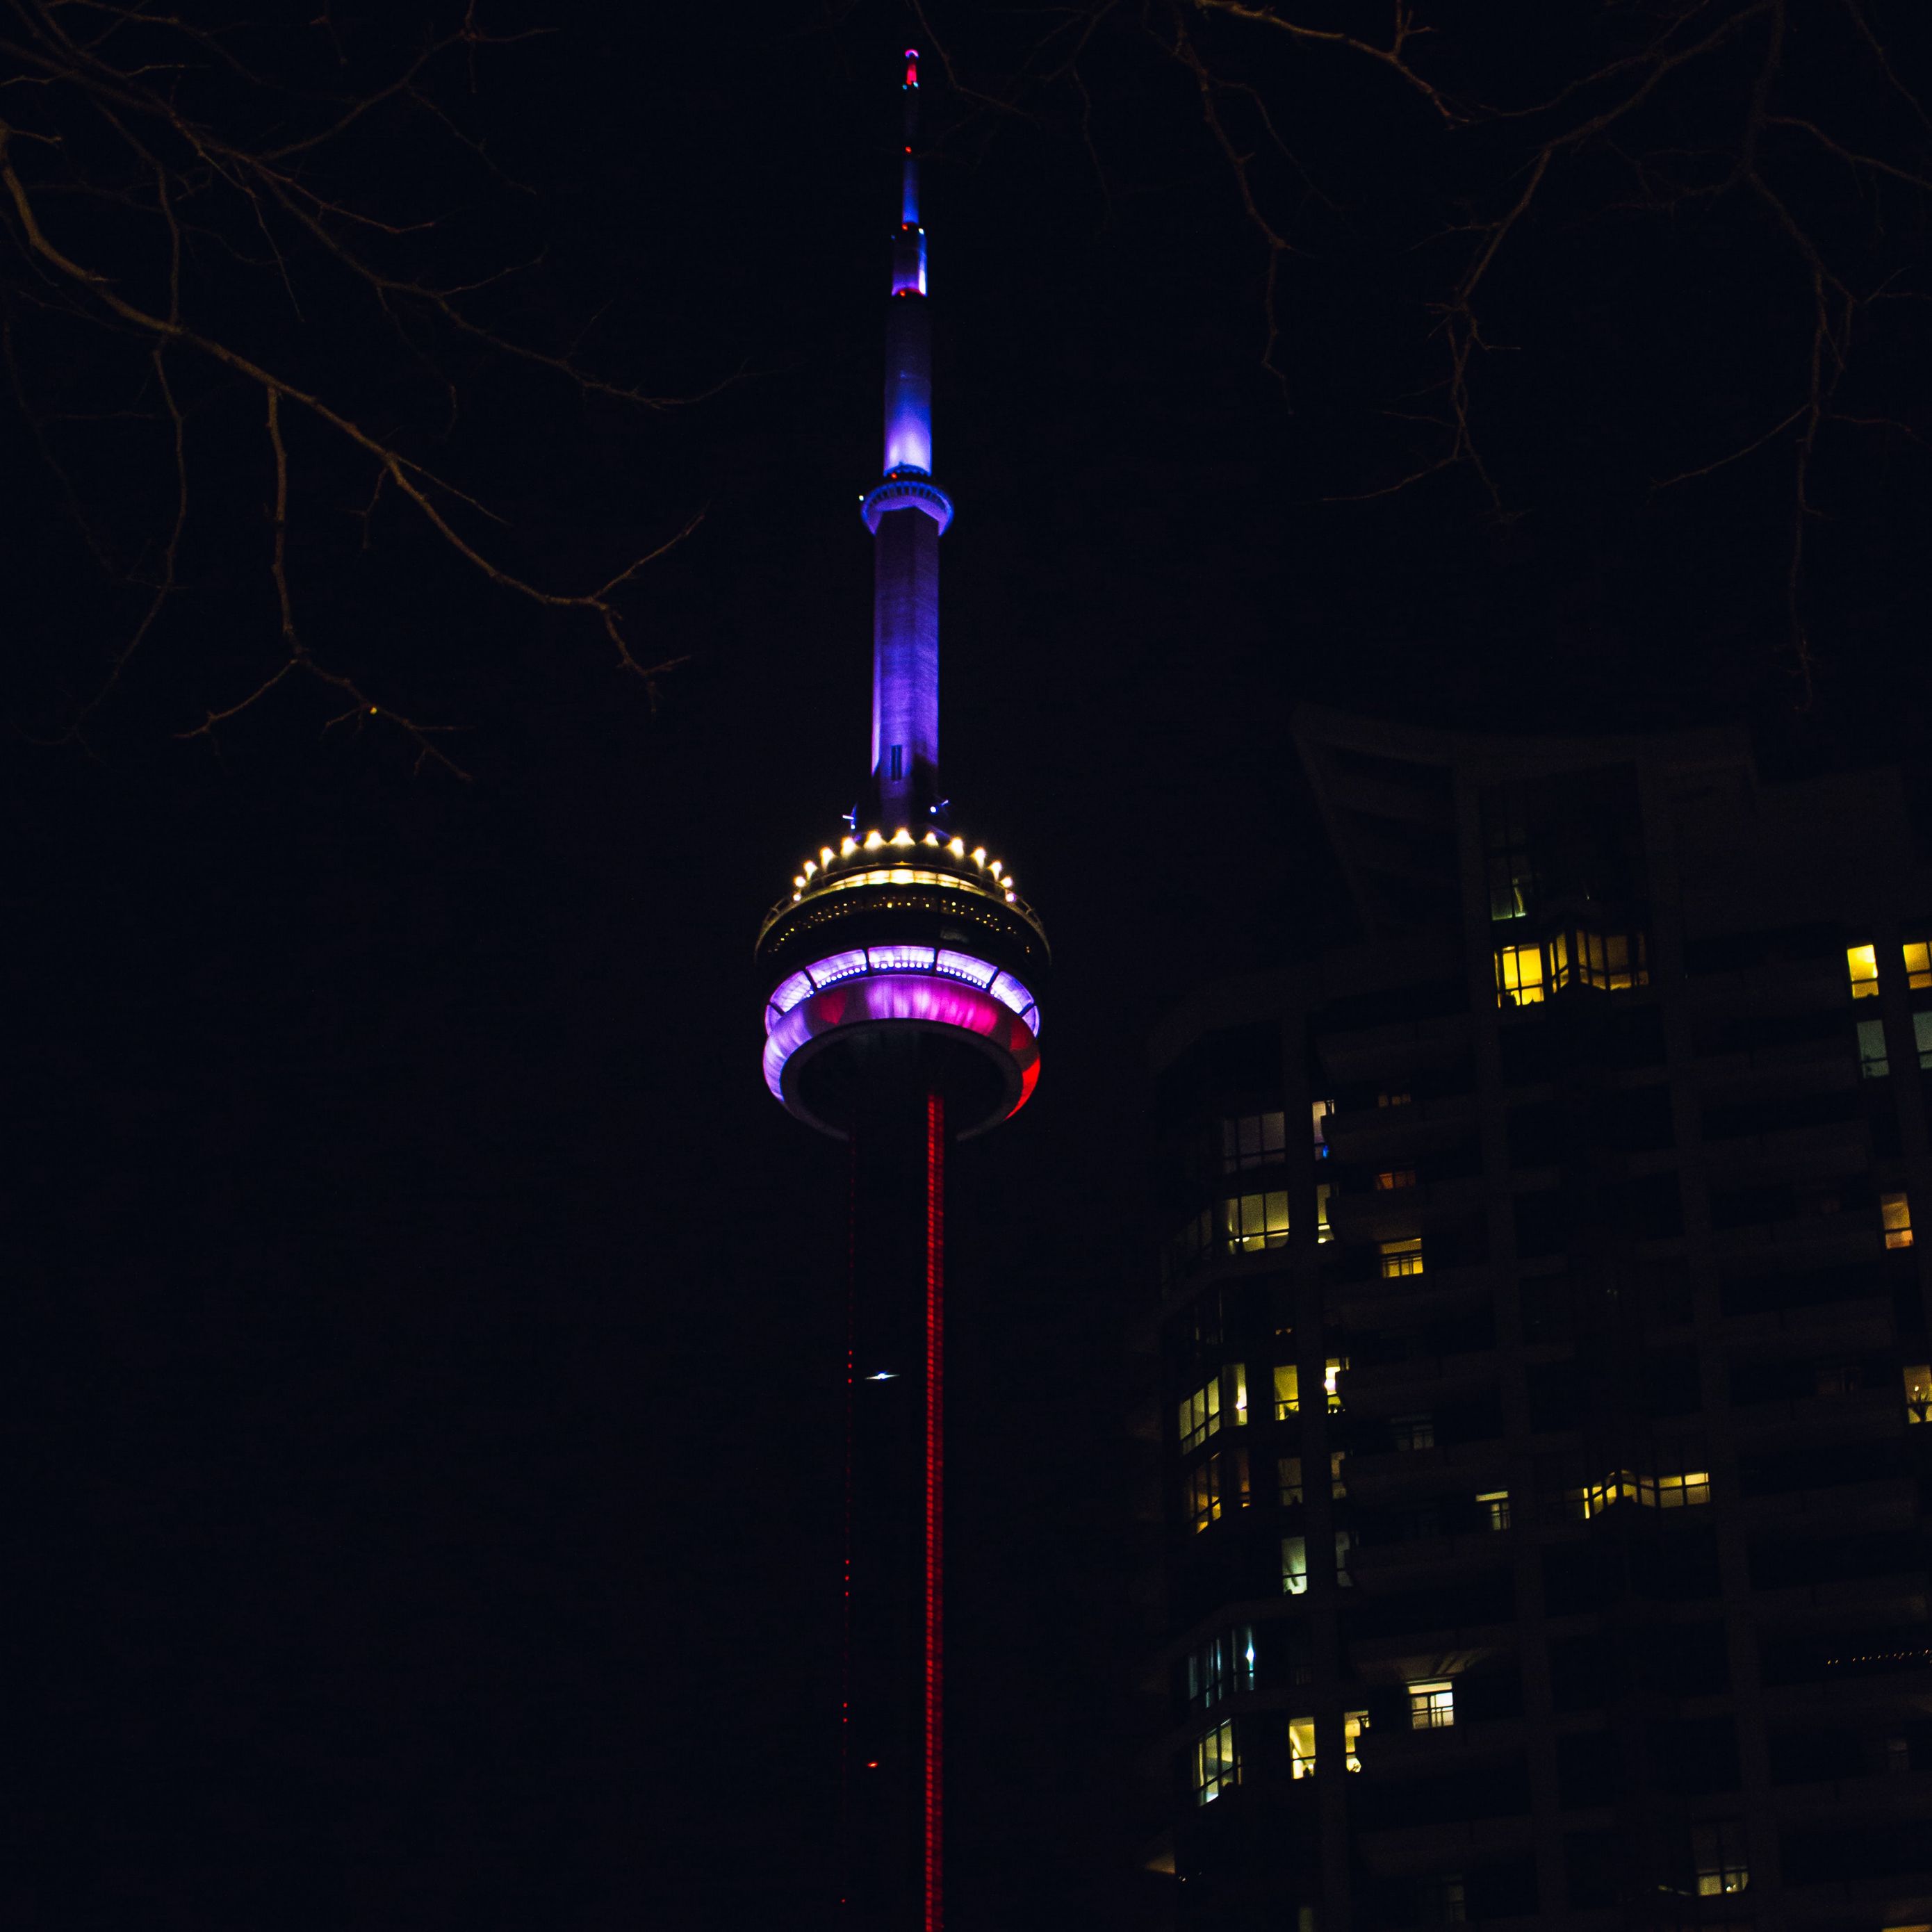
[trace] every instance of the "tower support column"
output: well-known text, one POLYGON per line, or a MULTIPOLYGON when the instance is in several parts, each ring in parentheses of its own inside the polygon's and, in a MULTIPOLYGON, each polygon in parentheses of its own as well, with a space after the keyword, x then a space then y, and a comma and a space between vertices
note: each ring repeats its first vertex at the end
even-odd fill
POLYGON ((946 1106, 942 1086, 909 1066, 874 1081, 853 1127, 849 1440, 848 1462, 842 1895, 850 1932, 940 1932, 943 1920, 944 1686, 944 1323, 946 1106))

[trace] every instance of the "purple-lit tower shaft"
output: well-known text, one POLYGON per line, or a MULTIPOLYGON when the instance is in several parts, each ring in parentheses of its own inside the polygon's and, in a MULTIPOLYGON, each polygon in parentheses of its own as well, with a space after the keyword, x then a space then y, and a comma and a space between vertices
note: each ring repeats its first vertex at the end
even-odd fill
POLYGON ((926 236, 920 220, 918 163, 913 150, 918 97, 916 60, 908 58, 904 87, 904 134, 900 224, 894 241, 891 296, 887 315, 883 479, 866 500, 865 514, 876 541, 871 802, 884 825, 924 830, 938 806, 938 540, 952 517, 951 502, 933 482, 930 316, 928 304, 926 236))

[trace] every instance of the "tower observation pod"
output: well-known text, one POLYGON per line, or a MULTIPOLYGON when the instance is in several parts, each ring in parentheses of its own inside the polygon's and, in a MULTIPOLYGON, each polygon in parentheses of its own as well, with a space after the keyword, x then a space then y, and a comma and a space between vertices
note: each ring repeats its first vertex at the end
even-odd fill
POLYGON ((1050 956, 1042 927, 1001 856, 954 826, 939 784, 938 552, 954 506, 934 476, 927 251, 916 154, 918 56, 905 54, 902 184, 886 320, 884 473, 860 505, 874 545, 875 572, 871 764, 860 802, 798 867, 759 932, 755 953, 765 994, 764 1074, 771 1092, 800 1120, 850 1146, 852 1208, 840 1898, 850 1932, 941 1932, 944 1908, 944 1344, 947 1152, 954 1142, 988 1130, 1024 1106, 1039 1076, 1040 1001, 1050 956))

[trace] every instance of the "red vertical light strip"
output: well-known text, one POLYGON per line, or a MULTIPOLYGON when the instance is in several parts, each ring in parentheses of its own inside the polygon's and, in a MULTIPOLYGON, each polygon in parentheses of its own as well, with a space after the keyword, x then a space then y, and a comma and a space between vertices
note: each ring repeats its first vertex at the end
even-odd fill
POLYGON ((943 1096, 933 1090, 926 1098, 924 1670, 923 1699, 924 1794, 923 1932, 942 1932, 943 1675, 943 1345, 944 1122, 943 1096))
POLYGON ((851 1862, 854 1854, 852 1762, 854 1496, 855 1466, 856 1332, 858 1265, 859 1146, 855 1130, 848 1178, 848 1282, 846 1421, 842 1588, 842 1652, 838 1877, 841 1911, 849 1905, 851 1862))

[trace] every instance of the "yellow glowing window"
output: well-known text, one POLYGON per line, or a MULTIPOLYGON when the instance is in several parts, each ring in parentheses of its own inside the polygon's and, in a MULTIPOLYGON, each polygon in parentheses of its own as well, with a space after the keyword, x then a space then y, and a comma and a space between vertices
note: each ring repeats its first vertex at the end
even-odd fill
POLYGON ((1708 1472, 1699 1471, 1660 1475, 1655 1482, 1654 1503, 1649 1494, 1641 1492, 1649 1489, 1648 1484, 1640 1485, 1640 1498, 1646 1505, 1664 1510, 1707 1504, 1710 1499, 1710 1478, 1708 1472))
MULTIPOLYGON (((1300 1409, 1299 1367, 1294 1364, 1278 1364, 1274 1375, 1276 1420, 1284 1419, 1300 1409)), ((1323 1381, 1328 1407, 1331 1412, 1339 1412, 1343 1406, 1339 1388, 1339 1377, 1348 1367, 1346 1358, 1336 1357, 1325 1359, 1323 1381)))
POLYGON ((1190 1520, 1197 1532, 1219 1520, 1226 1510, 1246 1506, 1250 1499, 1246 1450, 1237 1450, 1210 1456, 1190 1471, 1186 1483, 1190 1520))
POLYGON ((1316 1726, 1313 1718, 1291 1718, 1288 1723, 1292 1777, 1297 1780, 1314 1776, 1316 1768, 1316 1726))
POLYGON ((1493 1532, 1508 1530, 1510 1526, 1510 1512, 1509 1492, 1505 1490, 1494 1492, 1478 1493, 1475 1499, 1488 1529, 1493 1532))
POLYGON ((1906 1249, 1914 1245, 1908 1197, 1903 1192, 1882 1194, 1880 1201, 1885 1244, 1887 1249, 1906 1249))
POLYGON ((1903 1373, 1908 1421, 1912 1424, 1932 1423, 1932 1363, 1904 1366, 1903 1373))
POLYGON ((1328 1243, 1333 1240, 1334 1234, 1330 1218, 1330 1183, 1318 1183, 1316 1186, 1317 1225, 1317 1244, 1328 1243))
POLYGON ((1240 1426, 1247 1422, 1247 1393, 1244 1365, 1237 1365, 1226 1373, 1232 1383, 1233 1426, 1240 1426))
POLYGON ((1454 1723, 1454 1691, 1451 1680, 1414 1681, 1407 1685, 1410 1701, 1412 1727, 1418 1730, 1452 1728, 1454 1723))
POLYGON ((1359 1773, 1362 1766, 1357 1750, 1360 1736, 1370 1726, 1370 1714, 1366 1709, 1344 1713, 1345 1769, 1352 1773, 1359 1773))
POLYGON ((1565 1492, 1565 1498, 1570 1515, 1580 1520, 1588 1520, 1602 1513, 1619 1502, 1638 1500, 1639 1486, 1637 1478, 1629 1472, 1612 1472, 1603 1481, 1591 1483, 1565 1492))
POLYGON ((1232 1197, 1222 1203, 1224 1239, 1226 1247, 1234 1252, 1252 1252, 1285 1245, 1289 1234, 1288 1196, 1285 1190, 1232 1197))
POLYGON ((1924 990, 1932 987, 1932 941, 1905 942, 1902 950, 1909 988, 1912 990, 1924 990))
POLYGON ((1300 1535, 1282 1538, 1282 1575, 1283 1593, 1292 1594, 1305 1594, 1308 1586, 1307 1562, 1305 1538, 1300 1535))
POLYGON ((1375 1177, 1375 1188, 1380 1191, 1390 1191, 1414 1187, 1416 1184, 1416 1172, 1413 1168, 1378 1172, 1375 1177))
POLYGON ((1384 1280, 1423 1274, 1424 1268, 1421 1239, 1418 1237, 1385 1242, 1378 1244, 1382 1274, 1384 1280))
POLYGON ((1328 1117, 1334 1112, 1334 1102, 1330 1100, 1316 1100, 1312 1102, 1312 1145, 1315 1157, 1318 1160, 1328 1157, 1329 1149, 1327 1140, 1327 1123, 1328 1117))
POLYGON ((1542 1002, 1544 998, 1543 955, 1540 946, 1532 944, 1500 947, 1496 954, 1496 969, 1498 1004, 1502 1006, 1523 1006, 1542 1002))
POLYGON ((1278 1461, 1280 1503, 1284 1506, 1299 1504, 1304 1500, 1301 1459, 1298 1457, 1282 1457, 1278 1461))
POLYGON ((1227 1719, 1210 1729, 1196 1742, 1193 1749, 1193 1784, 1197 1802, 1204 1805, 1240 1781, 1233 1720, 1227 1719))
POLYGON ((1549 943, 1550 984, 1552 991, 1574 985, 1610 991, 1624 990, 1648 984, 1646 943, 1643 933, 1603 934, 1581 928, 1556 935, 1549 943))
POLYGON ((1748 1886, 1749 1877, 1744 1846, 1742 1825, 1738 1820, 1715 1820, 1697 1823, 1693 1826, 1694 1862, 1698 1896, 1711 1897, 1743 1892, 1748 1886))
POLYGON ((1220 1427, 1220 1387, 1217 1377, 1181 1400, 1178 1406, 1178 1426, 1180 1448, 1184 1453, 1196 1448, 1220 1427))
POLYGON ((1853 999, 1878 994, 1879 991, 1877 960, 1875 944, 1849 946, 1846 952, 1847 969, 1851 994, 1853 999))
POLYGON ((1279 1364, 1274 1370, 1276 1420, 1282 1419, 1298 1411, 1300 1405, 1298 1367, 1294 1364, 1279 1364))

